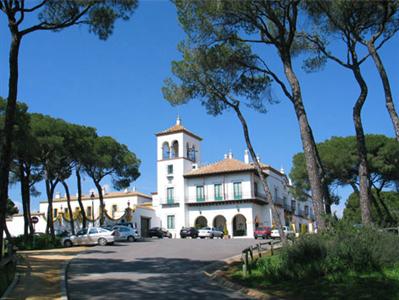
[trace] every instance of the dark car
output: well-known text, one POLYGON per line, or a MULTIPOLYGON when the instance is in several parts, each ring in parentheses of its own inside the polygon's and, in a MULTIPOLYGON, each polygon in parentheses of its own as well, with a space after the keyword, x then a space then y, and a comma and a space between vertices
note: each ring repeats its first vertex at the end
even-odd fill
POLYGON ((255 239, 260 238, 266 239, 271 237, 271 227, 265 226, 261 226, 257 228, 256 228, 254 232, 254 235, 255 239))
POLYGON ((180 232, 181 239, 182 238, 188 238, 186 237, 197 238, 198 236, 198 231, 197 229, 193 227, 188 227, 190 228, 182 228, 180 232))
POLYGON ((161 238, 165 237, 172 238, 172 234, 165 229, 164 228, 156 227, 152 227, 148 232, 148 236, 151 237, 156 237, 161 238))

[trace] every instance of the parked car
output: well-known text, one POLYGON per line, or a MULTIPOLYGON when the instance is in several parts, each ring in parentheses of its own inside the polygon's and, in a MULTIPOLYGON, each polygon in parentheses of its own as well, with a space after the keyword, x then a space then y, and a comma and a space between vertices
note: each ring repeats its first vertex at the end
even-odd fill
MULTIPOLYGON (((283 230, 285 234, 287 237, 289 236, 293 236, 296 234, 287 226, 283 226, 283 230)), ((271 230, 271 238, 280 238, 280 234, 278 229, 276 228, 271 230)))
POLYGON ((163 228, 158 227, 154 227, 150 229, 149 228, 148 235, 150 237, 156 237, 161 238, 165 237, 172 238, 172 234, 167 230, 163 228))
POLYGON ((263 239, 270 238, 271 236, 271 231, 272 233, 271 227, 267 226, 260 226, 255 229, 254 234, 255 239, 261 238, 263 239))
POLYGON ((99 227, 92 227, 88 228, 84 228, 78 231, 76 235, 72 235, 68 237, 66 237, 61 240, 62 244, 66 247, 70 247, 74 245, 99 245, 104 246, 108 244, 113 244, 115 240, 115 237, 120 234, 116 231, 112 231, 99 227))
POLYGON ((139 234, 137 229, 135 228, 131 228, 130 226, 116 225, 111 229, 119 232, 119 236, 115 237, 115 240, 118 241, 127 241, 132 242, 138 240, 136 239, 140 239, 140 234, 139 234))
POLYGON ((199 229, 199 233, 198 235, 200 238, 204 238, 208 237, 212 239, 215 237, 218 237, 223 238, 224 234, 220 229, 212 227, 206 227, 199 229))
POLYGON ((190 237, 193 238, 197 238, 199 235, 199 233, 197 229, 193 227, 188 227, 190 228, 182 228, 180 232, 181 239, 182 238, 190 237))

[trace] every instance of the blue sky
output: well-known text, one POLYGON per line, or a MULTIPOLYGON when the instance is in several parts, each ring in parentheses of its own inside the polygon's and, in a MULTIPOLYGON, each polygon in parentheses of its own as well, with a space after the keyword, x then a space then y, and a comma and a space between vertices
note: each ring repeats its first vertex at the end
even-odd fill
MULTIPOLYGON (((161 89, 164 79, 171 75, 170 62, 180 58, 176 44, 184 38, 184 34, 178 23, 175 9, 172 3, 165 1, 142 1, 130 22, 117 22, 113 35, 105 43, 89 33, 85 26, 66 29, 62 33, 38 32, 23 38, 20 54, 19 100, 28 103, 31 112, 38 112, 65 119, 70 122, 96 127, 99 134, 112 136, 135 152, 141 160, 141 176, 133 185, 142 192, 149 193, 156 190, 156 140, 154 134, 174 124, 177 113, 182 117, 183 125, 204 138, 202 145, 202 164, 220 160, 231 148, 236 158, 242 159, 245 147, 241 127, 232 111, 217 117, 207 115, 205 109, 196 101, 177 108, 171 107, 162 97, 161 89)), ((304 102, 316 140, 322 141, 333 136, 353 135, 352 106, 358 94, 358 89, 350 72, 330 62, 323 71, 311 74, 302 73, 299 60, 295 65, 302 85, 304 102)), ((289 173, 293 154, 302 150, 297 121, 292 106, 275 85, 272 95, 281 103, 270 106, 266 114, 245 110, 255 148, 263 161, 277 168, 283 167, 289 173)), ((385 108, 382 88, 374 66, 369 60, 362 68, 369 87, 369 96, 362 113, 366 133, 381 133, 393 137, 393 130, 385 108)), ((391 80, 394 97, 398 98, 399 77, 398 72, 399 58, 397 54, 398 42, 397 37, 384 46, 381 53, 391 80)), ((8 72, 8 49, 9 35, 3 15, 0 24, 0 32, 4 42, 0 48, 0 94, 4 98, 7 94, 8 72)), ((32 209, 38 209, 39 201, 46 198, 42 184, 38 186, 43 195, 33 199, 32 209)), ((279 62, 270 50, 268 56, 272 65, 281 73, 279 62)), ((19 186, 14 186, 10 193, 12 199, 19 203, 19 186)), ((84 183, 84 193, 94 187, 87 177, 84 183)), ((348 193, 348 188, 339 191, 345 200, 348 193)), ((344 200, 336 209, 340 215, 344 204, 344 200)), ((76 193, 75 183, 71 180, 71 192, 76 193)), ((56 191, 64 192, 60 185, 56 191)))

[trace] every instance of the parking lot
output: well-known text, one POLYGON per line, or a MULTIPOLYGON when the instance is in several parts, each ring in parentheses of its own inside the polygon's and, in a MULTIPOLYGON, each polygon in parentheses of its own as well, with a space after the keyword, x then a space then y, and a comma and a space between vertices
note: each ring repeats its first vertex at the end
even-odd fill
POLYGON ((256 243, 255 239, 208 239, 204 240, 196 239, 158 239, 154 238, 132 243, 117 243, 112 246, 95 246, 73 259, 68 269, 68 292, 70 299, 108 299, 112 298, 131 299, 245 299, 245 297, 236 292, 225 289, 208 280, 201 271, 212 263, 219 262, 226 258, 239 254, 245 248, 256 243))

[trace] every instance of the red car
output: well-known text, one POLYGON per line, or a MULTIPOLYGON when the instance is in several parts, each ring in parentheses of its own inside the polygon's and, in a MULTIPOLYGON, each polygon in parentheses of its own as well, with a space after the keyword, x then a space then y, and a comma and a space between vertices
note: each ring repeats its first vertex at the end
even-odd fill
POLYGON ((255 239, 262 238, 264 239, 272 237, 271 236, 271 227, 265 226, 260 226, 254 231, 254 235, 255 239))

